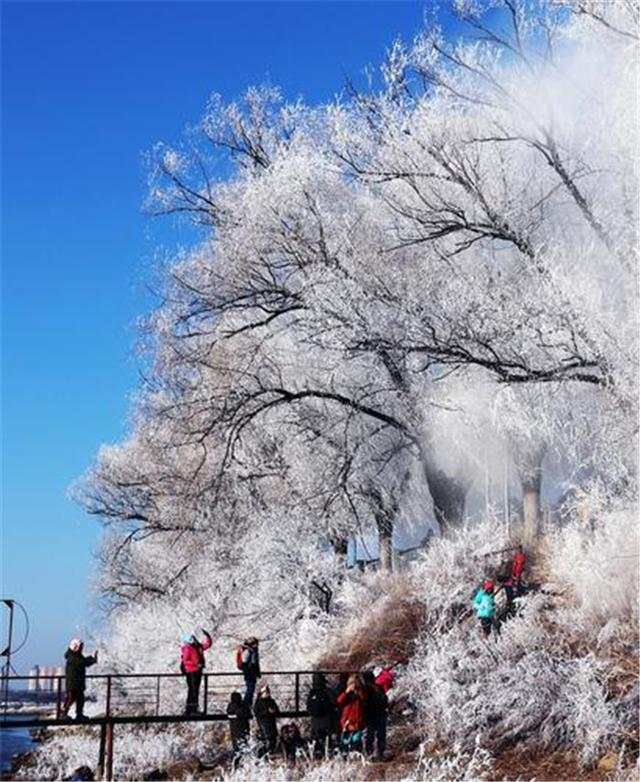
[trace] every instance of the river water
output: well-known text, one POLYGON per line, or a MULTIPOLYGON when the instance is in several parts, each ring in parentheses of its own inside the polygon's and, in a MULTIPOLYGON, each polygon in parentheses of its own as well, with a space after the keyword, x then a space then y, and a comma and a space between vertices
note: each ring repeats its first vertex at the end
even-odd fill
MULTIPOLYGON (((9 728, 0 731, 0 770, 5 773, 10 770, 12 757, 16 754, 27 751, 34 743, 28 729, 24 728, 9 728)), ((19 715, 14 715, 8 714, 6 718, 9 722, 13 719, 17 719, 19 715)))

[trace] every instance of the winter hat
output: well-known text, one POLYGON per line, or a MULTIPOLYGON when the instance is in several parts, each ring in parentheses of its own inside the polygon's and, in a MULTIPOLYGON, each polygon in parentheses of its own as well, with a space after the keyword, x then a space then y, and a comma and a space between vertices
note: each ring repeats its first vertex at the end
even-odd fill
POLYGON ((494 585, 493 581, 489 580, 485 580, 483 584, 483 589, 486 591, 493 591, 494 587, 494 585))
POLYGON ((82 640, 77 638, 73 638, 69 643, 69 649, 74 652, 79 650, 82 645, 82 640))
POLYGON ((373 668, 374 677, 375 675, 376 679, 382 672, 383 670, 382 666, 378 665, 373 668))
POLYGON ((193 634, 188 633, 182 635, 181 638, 182 643, 189 644, 194 640, 194 638, 193 634))

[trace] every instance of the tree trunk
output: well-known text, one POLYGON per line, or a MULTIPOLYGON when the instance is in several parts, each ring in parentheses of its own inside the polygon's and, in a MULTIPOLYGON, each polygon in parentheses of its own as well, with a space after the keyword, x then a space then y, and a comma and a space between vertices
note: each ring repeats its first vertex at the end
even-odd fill
POLYGON ((393 532, 393 519, 391 515, 385 513, 376 517, 378 533, 379 551, 379 571, 389 573, 393 571, 393 550, 392 546, 393 532))
POLYGON ((523 536, 525 545, 531 545, 536 539, 540 532, 540 522, 542 470, 542 465, 545 451, 543 447, 533 448, 522 456, 518 468, 521 482, 522 496, 523 536))
POLYGON ((435 517, 442 532, 461 524, 463 520, 468 484, 464 480, 451 478, 442 470, 431 465, 425 465, 424 470, 427 483, 432 499, 435 517))

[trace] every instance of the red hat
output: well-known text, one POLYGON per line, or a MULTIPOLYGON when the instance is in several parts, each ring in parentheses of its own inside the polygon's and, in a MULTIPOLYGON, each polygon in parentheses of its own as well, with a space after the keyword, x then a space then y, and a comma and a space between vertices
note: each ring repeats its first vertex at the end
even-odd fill
POLYGON ((490 580, 485 580, 483 584, 483 589, 488 592, 493 591, 494 587, 494 582, 490 580))

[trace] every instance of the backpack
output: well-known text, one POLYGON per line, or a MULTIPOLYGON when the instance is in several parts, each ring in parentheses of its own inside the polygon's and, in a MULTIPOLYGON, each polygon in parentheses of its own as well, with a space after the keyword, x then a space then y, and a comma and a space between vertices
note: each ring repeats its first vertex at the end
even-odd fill
POLYGON ((319 718, 327 716, 332 712, 332 703, 326 690, 311 690, 308 696, 307 703, 307 709, 311 717, 319 718))
POLYGON ((236 666, 238 670, 242 671, 244 667, 243 657, 244 647, 239 645, 236 650, 236 666))

